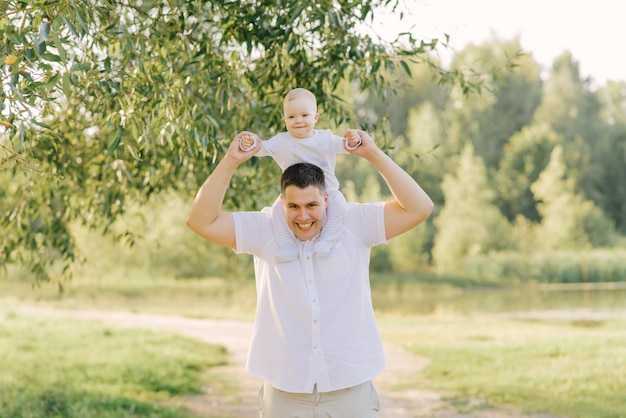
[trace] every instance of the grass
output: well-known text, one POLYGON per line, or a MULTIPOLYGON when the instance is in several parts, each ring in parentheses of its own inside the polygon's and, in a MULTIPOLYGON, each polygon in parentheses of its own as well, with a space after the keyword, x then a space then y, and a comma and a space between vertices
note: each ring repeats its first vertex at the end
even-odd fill
MULTIPOLYGON (((508 284, 488 283, 487 288, 501 288, 493 300, 486 296, 485 283, 466 283, 453 279, 443 279, 375 276, 372 287, 384 340, 431 360, 429 366, 406 383, 413 388, 441 391, 460 411, 468 413, 479 408, 514 407, 530 413, 538 412, 571 417, 617 418, 626 412, 626 320, 519 320, 499 315, 498 311, 514 310, 520 298, 528 309, 540 311, 549 306, 560 309, 570 309, 574 306, 586 309, 611 310, 625 307, 623 291, 603 291, 603 298, 595 300, 588 291, 561 293, 566 303, 546 303, 545 299, 556 300, 556 292, 537 289, 516 291, 508 284)), ((196 383, 177 382, 174 389, 159 385, 165 378, 155 371, 169 365, 173 357, 162 353, 178 353, 174 357, 196 356, 208 349, 203 344, 186 341, 184 350, 177 348, 183 338, 157 334, 126 335, 125 331, 98 326, 40 320, 34 324, 15 316, 0 322, 0 351, 11 355, 0 360, 2 403, 15 396, 22 404, 61 409, 74 404, 93 412, 104 403, 112 410, 151 411, 139 416, 111 413, 111 417, 142 416, 185 417, 184 412, 154 406, 194 389, 196 383), (111 360, 129 358, 128 362, 111 373, 94 374, 99 365, 88 363, 75 364, 80 359, 99 358, 113 352, 111 360), (161 347, 149 356, 145 346, 161 347), (13 324, 14 329, 8 332, 5 324, 13 324), (80 351, 85 340, 90 348, 80 351), (140 343, 148 338, 154 342, 140 343)), ((62 295, 50 284, 33 290, 27 282, 0 280, 0 300, 7 306, 13 303, 44 304, 66 309, 101 309, 148 312, 196 317, 251 319, 254 311, 254 282, 238 280, 154 280, 137 277, 131 280, 111 279, 104 281, 84 279, 67 284, 62 295)), ((198 371, 180 365, 167 371, 174 376, 177 370, 193 375, 198 371)), ((16 417, 56 416, 25 414, 16 417)), ((203 353, 199 359, 212 358, 203 353)), ((200 369, 211 365, 201 363, 200 369)))
POLYGON ((107 327, 97 322, 65 319, 61 320, 16 313, 10 310, 0 310, 0 407, 0 417, 5 418, 92 418, 125 418, 129 417, 190 418, 194 416, 189 410, 177 405, 184 396, 201 393, 201 386, 205 380, 208 369, 226 362, 226 353, 222 347, 209 345, 171 333, 130 330, 107 327))
POLYGON ((458 408, 470 413, 473 408, 493 406, 519 408, 526 412, 539 412, 571 417, 593 417, 598 418, 623 417, 626 410, 626 372, 626 321, 558 321, 544 320, 522 321, 492 315, 468 316, 452 316, 400 317, 396 315, 384 315, 381 321, 384 339, 405 347, 414 354, 429 358, 431 362, 422 373, 414 378, 410 386, 443 391, 458 408))

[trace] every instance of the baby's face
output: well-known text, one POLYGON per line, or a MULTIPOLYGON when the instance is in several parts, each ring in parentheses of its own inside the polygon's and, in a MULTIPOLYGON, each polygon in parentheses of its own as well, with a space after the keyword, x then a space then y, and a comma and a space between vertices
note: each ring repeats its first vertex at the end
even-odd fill
POLYGON ((284 119, 287 131, 295 138, 300 139, 307 138, 313 136, 313 130, 319 115, 316 110, 314 101, 311 98, 303 96, 284 103, 284 119))

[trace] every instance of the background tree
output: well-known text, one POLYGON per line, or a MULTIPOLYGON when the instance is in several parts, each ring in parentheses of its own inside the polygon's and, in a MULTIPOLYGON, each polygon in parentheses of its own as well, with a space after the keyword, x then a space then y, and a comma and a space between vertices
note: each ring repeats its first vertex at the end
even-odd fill
POLYGON ((521 49, 518 41, 502 41, 494 40, 477 46, 469 45, 456 55, 452 63, 452 68, 458 71, 470 71, 478 78, 482 78, 484 82, 481 86, 480 93, 464 98, 462 90, 454 89, 451 93, 445 111, 447 118, 451 120, 446 149, 448 155, 458 155, 467 140, 471 141, 477 154, 482 158, 488 170, 492 172, 497 168, 505 145, 513 134, 529 123, 539 102, 541 87, 538 65, 528 56, 518 53, 521 49), (511 68, 511 57, 516 57, 511 68))
POLYGON ((111 227, 116 233, 132 229, 138 231, 132 247, 111 237, 75 224, 71 228, 78 245, 85 257, 85 263, 73 265, 72 270, 77 277, 89 277, 103 280, 114 277, 130 280, 134 278, 161 278, 192 279, 208 277, 226 277, 234 279, 253 277, 252 259, 245 257, 232 257, 232 250, 216 246, 207 245, 203 239, 184 226, 185 219, 190 202, 175 193, 170 192, 154 197, 149 206, 130 203, 126 211, 111 227))
POLYGON ((531 188, 538 202, 538 209, 542 219, 537 234, 536 248, 546 250, 581 249, 611 245, 613 236, 613 226, 610 221, 592 201, 584 199, 581 194, 576 192, 576 185, 574 180, 568 176, 561 146, 557 146, 553 151, 548 165, 531 188))
POLYGON ((504 151, 495 179, 498 195, 498 206, 510 222, 520 216, 535 222, 539 221, 539 215, 534 197, 530 188, 548 164, 551 153, 555 146, 561 143, 561 139, 555 132, 550 129, 549 125, 530 125, 513 135, 504 151))
MULTIPOLYGON (((433 245, 444 243, 459 254, 478 254, 471 267, 476 274, 506 272, 510 265, 524 265, 537 247, 534 232, 550 234, 548 225, 563 217, 584 230, 583 247, 611 245, 613 223, 624 232, 626 213, 625 89, 623 82, 598 86, 590 79, 581 79, 575 59, 566 52, 542 75, 531 54, 517 54, 518 41, 493 41, 466 47, 453 58, 453 68, 444 71, 428 52, 434 47, 406 35, 390 43, 363 35, 360 28, 372 18, 374 7, 395 7, 398 1, 324 1, 309 5, 291 1, 236 2, 169 1, 132 4, 101 0, 94 3, 81 0, 28 2, 9 0, 0 5, 2 99, 0 103, 0 237, 2 265, 23 263, 41 277, 67 267, 77 255, 76 242, 88 252, 95 247, 94 230, 134 244, 133 250, 113 259, 127 259, 130 266, 160 265, 159 271, 175 271, 181 259, 197 261, 180 275, 189 277, 210 269, 237 274, 250 266, 226 265, 217 251, 209 256, 181 232, 184 209, 235 133, 247 127, 266 137, 283 128, 280 118, 282 94, 296 84, 311 87, 320 99, 320 127, 340 131, 351 125, 371 130, 377 142, 409 171, 436 201, 436 210, 422 229, 404 235, 375 254, 375 269, 408 271, 440 258, 444 270, 455 263, 433 245), (532 190, 557 144, 561 148, 562 178, 543 191, 532 190), (478 214, 461 210, 476 198, 472 207, 483 208, 478 214), (464 148, 469 141, 476 159, 467 157, 464 148), (406 251, 421 255, 408 264, 406 251), (512 233, 499 213, 515 224, 512 233), (477 178, 481 187, 468 183, 477 178), (480 231, 492 230, 491 238, 480 231)), ((226 205, 252 208, 270 203, 278 192, 275 185, 279 170, 271 160, 254 159, 238 171, 226 205)), ((344 191, 355 201, 388 194, 373 168, 359 159, 339 157, 337 170, 344 191)))
POLYGON ((562 152, 565 163, 571 173, 571 178, 577 182, 586 198, 593 198, 594 194, 592 186, 595 168, 590 158, 594 151, 603 141, 602 123, 600 117, 601 103, 596 94, 591 89, 591 79, 581 79, 579 64, 569 52, 565 52, 554 61, 552 69, 543 89, 541 103, 536 110, 534 117, 534 123, 546 123, 562 138, 563 144, 562 152))
POLYGON ((480 157, 475 156, 472 144, 468 142, 459 158, 457 168, 454 173, 445 175, 443 179, 442 189, 445 200, 445 205, 435 220, 436 233, 433 251, 433 258, 438 270, 443 273, 460 271, 463 265, 464 257, 481 255, 510 248, 510 227, 506 220, 493 203, 495 193, 490 189, 485 166, 480 157))
POLYGON ((400 164, 407 169, 412 176, 418 180, 421 186, 427 190, 433 201, 444 203, 440 190, 441 177, 446 173, 444 162, 440 156, 441 147, 445 133, 444 122, 441 118, 441 114, 429 100, 409 111, 408 126, 405 139, 398 139, 397 144, 398 148, 395 152, 395 156, 400 164))
MULTIPOLYGON (((351 121, 355 114, 334 92, 343 83, 353 83, 359 90, 381 92, 387 84, 387 75, 396 69, 407 69, 411 61, 425 63, 438 77, 455 78, 424 57, 436 42, 424 43, 407 34, 389 43, 363 34, 358 27, 373 19, 373 10, 380 6, 394 8, 399 1, 386 0, 372 1, 325 0, 307 4, 297 1, 188 1, 178 0, 131 2, 73 0, 30 2, 7 0, 0 7, 0 19, 3 90, 1 105, 2 180, 5 185, 1 207, 2 264, 23 262, 42 278, 58 260, 65 269, 76 257, 75 241, 68 226, 75 220, 108 233, 111 223, 124 212, 128 201, 143 203, 162 190, 177 189, 190 194, 218 159, 228 142, 238 130, 252 129, 265 138, 282 128, 280 104, 285 90, 297 86, 308 86, 317 96, 320 109, 336 124, 351 121)), ((255 161, 237 173, 229 199, 230 205, 254 205, 259 197, 277 192, 272 185, 277 169, 271 161, 255 161)))
POLYGON ((388 254, 390 265, 390 271, 401 272, 412 272, 428 270, 432 264, 431 253, 434 231, 431 222, 424 224, 418 228, 415 228, 397 237, 388 244, 388 254))
POLYGON ((534 123, 547 123, 559 134, 563 137, 568 146, 572 146, 581 138, 589 142, 596 132, 599 121, 598 116, 600 109, 600 104, 590 88, 591 80, 581 78, 579 65, 570 52, 565 52, 556 58, 542 91, 541 101, 534 115, 534 123))
MULTIPOLYGON (((407 135, 409 129, 408 124, 409 114, 412 109, 418 108, 426 102, 430 103, 437 113, 442 110, 447 100, 447 86, 440 83, 438 79, 434 78, 432 70, 427 66, 420 63, 408 63, 409 73, 388 74, 387 78, 389 82, 382 94, 374 94, 367 92, 359 96, 356 104, 358 113, 366 120, 372 122, 382 120, 388 122, 391 136, 398 137, 407 135)), ((433 58, 428 58, 437 63, 433 58)))
POLYGON ((626 96, 626 82, 610 82, 597 90, 597 96, 602 105, 600 116, 602 124, 593 139, 589 157, 589 168, 581 180, 581 186, 588 196, 615 222, 617 230, 626 233, 626 96))

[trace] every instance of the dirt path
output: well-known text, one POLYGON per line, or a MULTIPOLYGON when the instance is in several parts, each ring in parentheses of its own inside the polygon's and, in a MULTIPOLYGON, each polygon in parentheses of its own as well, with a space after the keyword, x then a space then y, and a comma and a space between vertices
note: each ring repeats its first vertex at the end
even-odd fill
MULTIPOLYGON (((48 316, 57 316, 97 320, 116 326, 175 332, 204 341, 225 346, 230 354, 230 361, 228 365, 212 369, 214 373, 225 379, 233 381, 238 389, 233 395, 225 395, 213 387, 207 386, 204 394, 187 398, 186 403, 189 408, 206 417, 216 416, 234 418, 258 418, 256 400, 261 381, 248 373, 244 367, 251 330, 251 324, 246 322, 223 320, 195 319, 182 317, 122 312, 58 310, 39 306, 20 306, 15 310, 26 313, 48 316)), ((412 375, 418 372, 428 364, 428 359, 415 356, 398 347, 385 345, 388 362, 386 370, 374 380, 381 399, 381 409, 380 418, 420 418, 424 417, 437 418, 524 418, 529 416, 519 414, 515 411, 489 410, 480 410, 469 415, 457 413, 452 405, 446 403, 437 392, 421 390, 393 390, 394 386, 401 385, 412 375)), ((546 415, 534 415, 533 417, 549 417, 546 415)))

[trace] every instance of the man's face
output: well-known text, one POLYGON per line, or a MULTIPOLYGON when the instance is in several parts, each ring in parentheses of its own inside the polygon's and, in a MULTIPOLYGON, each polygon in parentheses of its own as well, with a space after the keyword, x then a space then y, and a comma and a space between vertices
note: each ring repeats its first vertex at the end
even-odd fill
POLYGON ((316 110, 314 101, 308 97, 300 97, 284 103, 284 119, 287 130, 292 136, 299 139, 306 138, 313 136, 313 130, 319 116, 316 110))
POLYGON ((290 229, 298 239, 303 241, 312 239, 316 237, 320 231, 324 223, 328 201, 328 194, 322 191, 317 187, 312 185, 302 189, 292 185, 287 186, 281 198, 285 214, 287 224, 290 229))

